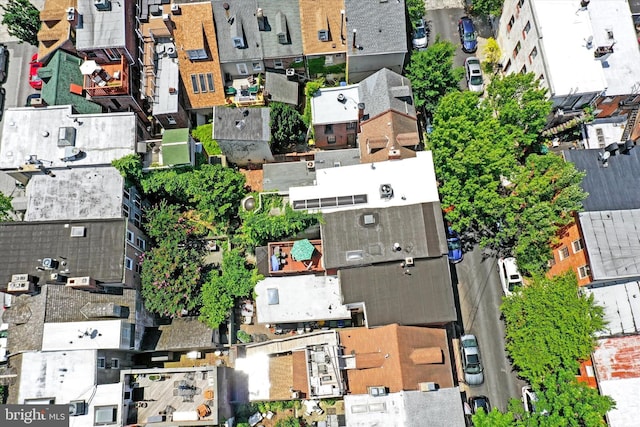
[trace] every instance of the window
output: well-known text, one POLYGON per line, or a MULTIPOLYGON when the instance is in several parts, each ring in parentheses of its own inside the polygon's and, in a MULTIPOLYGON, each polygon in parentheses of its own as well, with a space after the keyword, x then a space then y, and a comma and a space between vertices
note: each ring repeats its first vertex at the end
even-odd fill
POLYGON ((527 70, 526 65, 523 65, 522 69, 520 71, 521 74, 526 74, 527 72, 527 70))
POLYGON ((97 360, 97 367, 101 369, 105 369, 106 365, 106 361, 105 357, 98 357, 97 360))
POLYGON ((214 92, 215 91, 215 87, 214 83, 213 74, 211 73, 207 73, 206 77, 207 79, 208 87, 210 92, 214 92))
POLYGON ((581 239, 578 239, 572 242, 573 252, 576 253, 582 251, 584 248, 583 243, 581 239))
POLYGON ((125 257, 125 265, 126 269, 131 270, 133 269, 134 263, 132 259, 127 257, 125 257))
POLYGON ((127 233, 127 241, 131 243, 133 243, 135 240, 135 236, 133 232, 128 230, 127 233))
POLYGON ((134 267, 134 269, 135 273, 140 274, 142 273, 142 264, 136 264, 134 267))
POLYGON ((209 58, 205 50, 206 49, 195 49, 193 50, 187 50, 187 53, 191 61, 205 59, 209 58))
POLYGON ((508 60, 506 65, 504 66, 503 71, 505 73, 507 73, 511 66, 511 60, 508 60))
POLYGON ((569 257, 569 251, 568 247, 565 246, 561 248, 558 251, 560 261, 561 261, 569 257))
POLYGON ((589 265, 585 265, 578 268, 578 275, 579 279, 583 279, 589 277, 590 275, 590 267, 589 265))
POLYGON ((124 217, 128 218, 129 216, 129 206, 125 204, 125 205, 122 206, 122 212, 124 217))
POLYGON ((543 83, 545 79, 544 74, 541 74, 538 78, 538 80, 542 83, 543 83))
POLYGON ((139 209, 141 209, 141 198, 139 194, 135 194, 134 198, 134 202, 135 206, 139 209))
POLYGON ((530 20, 529 22, 528 20, 524 28, 522 33, 523 37, 523 39, 527 39, 526 38, 531 28, 530 20))
POLYGON ((111 361, 111 368, 114 369, 119 369, 119 359, 117 358, 112 358, 111 361))
POLYGON ((248 69, 245 63, 240 63, 235 65, 237 69, 239 74, 244 75, 248 75, 248 69))
POLYGON ((328 136, 327 139, 327 143, 330 144, 335 144, 336 142, 336 137, 334 136, 328 136))
POLYGON ((262 66, 260 62, 254 62, 253 61, 252 66, 253 71, 262 71, 262 66))
POLYGON ((549 261, 548 259, 548 263, 547 263, 549 268, 551 268, 555 265, 556 265, 555 257, 552 257, 549 261))
POLYGON ((274 60, 274 68, 279 69, 283 69, 284 67, 283 61, 281 60, 274 60))
POLYGON ((169 125, 176 125, 177 123, 176 119, 172 116, 168 115, 167 117, 167 121, 169 125))
POLYGON ((325 134, 333 134, 333 126, 332 124, 329 124, 325 125, 325 134))
POLYGON ((130 193, 128 189, 124 189, 123 191, 123 195, 125 199, 129 200, 130 198, 130 193))
POLYGON ((193 74, 189 77, 191 77, 192 88, 194 93, 196 94, 199 93, 199 89, 197 75, 193 74))
POLYGON ((121 56, 119 52, 115 49, 105 48, 103 50, 107 58, 112 61, 119 61, 121 56))
POLYGON ((510 32, 515 22, 515 19, 513 15, 512 15, 507 25, 507 31, 510 32))
POLYGON ((355 122, 350 122, 346 124, 346 129, 349 130, 355 130, 356 128, 357 123, 355 122))
POLYGON ((107 406, 95 407, 94 412, 94 425, 97 426, 115 424, 117 420, 117 405, 107 406))
POLYGON ((141 218, 140 214, 136 213, 134 213, 134 225, 139 228, 141 227, 141 218))
POLYGON ((207 88, 204 74, 199 74, 200 89, 202 93, 207 92, 207 88))
POLYGON ((537 47, 534 47, 530 53, 529 56, 529 62, 532 63, 533 61, 537 56, 538 52, 537 51, 537 47))
POLYGON ((513 58, 516 58, 518 54, 521 49, 521 43, 518 41, 513 51, 513 58))
POLYGON ((136 240, 136 246, 143 250, 147 249, 146 248, 146 241, 143 239, 139 237, 136 240))

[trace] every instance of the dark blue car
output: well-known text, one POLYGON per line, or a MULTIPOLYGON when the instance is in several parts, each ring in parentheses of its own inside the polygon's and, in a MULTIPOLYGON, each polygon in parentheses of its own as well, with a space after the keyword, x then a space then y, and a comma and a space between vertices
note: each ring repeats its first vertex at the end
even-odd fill
POLYGON ((461 240, 456 232, 450 227, 448 227, 447 232, 448 258, 451 263, 457 263, 463 260, 463 256, 461 240))
POLYGON ((458 28, 463 51, 467 53, 474 53, 477 49, 477 37, 474 26, 472 20, 468 17, 462 17, 459 21, 458 28))

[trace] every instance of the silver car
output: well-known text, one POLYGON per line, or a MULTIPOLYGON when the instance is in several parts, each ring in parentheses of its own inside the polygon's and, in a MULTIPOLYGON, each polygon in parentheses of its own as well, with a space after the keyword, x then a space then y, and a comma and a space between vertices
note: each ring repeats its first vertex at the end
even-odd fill
POLYGON ((484 86, 483 77, 481 69, 480 60, 475 57, 468 57, 465 61, 466 78, 468 83, 468 87, 470 91, 480 93, 484 92, 484 86))
POLYGON ((478 344, 475 336, 471 334, 467 334, 462 336, 460 340, 461 344, 461 349, 462 365, 464 373, 465 381, 470 386, 483 384, 484 380, 483 369, 481 362, 478 344))
POLYGON ((414 27, 412 44, 414 49, 422 49, 427 47, 428 43, 428 31, 424 19, 420 19, 420 20, 416 22, 414 27))

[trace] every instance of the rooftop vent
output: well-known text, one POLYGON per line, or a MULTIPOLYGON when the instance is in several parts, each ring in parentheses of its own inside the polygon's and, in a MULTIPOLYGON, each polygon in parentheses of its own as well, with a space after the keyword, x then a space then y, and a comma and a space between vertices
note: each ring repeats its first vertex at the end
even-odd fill
POLYGON ((171 5, 171 13, 175 15, 180 15, 181 13, 181 9, 179 4, 175 4, 175 3, 171 5))
POLYGON ((62 147, 75 146, 76 130, 74 127, 60 127, 59 130, 57 146, 62 147))
POLYGON ((424 392, 428 392, 437 391, 437 386, 435 382, 422 382, 418 384, 419 386, 419 391, 424 392))
POLYGON ((329 31, 325 29, 323 29, 318 31, 318 39, 323 42, 328 42, 329 40, 329 31))
POLYGON ((110 11, 111 9, 111 1, 109 0, 94 0, 94 5, 98 11, 110 11))
POLYGON ((75 227, 71 227, 71 230, 70 237, 84 237, 85 235, 86 228, 83 226, 73 226, 75 227))
POLYGON ((307 161, 306 164, 308 170, 315 170, 315 161, 307 161))
POLYGON ((58 260, 51 258, 43 258, 41 262, 43 268, 48 269, 57 269, 59 265, 59 264, 58 260))
POLYGON ((235 121, 235 127, 240 130, 244 129, 246 125, 245 121, 243 120, 239 120, 235 121))
POLYGON ((66 17, 67 21, 74 21, 75 17, 75 9, 74 7, 70 7, 66 9, 66 17))
POLYGON ((386 387, 382 386, 369 386, 368 388, 367 386, 368 393, 369 395, 374 397, 381 396, 386 396, 387 392, 386 387))
POLYGON ((390 184, 382 184, 380 187, 380 197, 383 199, 389 199, 393 198, 394 193, 392 188, 390 184))
POLYGON ((338 93, 337 99, 339 102, 344 103, 345 103, 347 99, 346 98, 344 94, 340 93, 339 95, 338 93))

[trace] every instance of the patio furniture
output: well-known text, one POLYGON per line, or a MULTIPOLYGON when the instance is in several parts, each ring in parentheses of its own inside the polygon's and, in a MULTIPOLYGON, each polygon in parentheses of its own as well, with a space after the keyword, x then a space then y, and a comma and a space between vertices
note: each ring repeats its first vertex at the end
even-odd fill
POLYGON ((214 392, 212 389, 208 389, 204 391, 204 398, 207 400, 212 400, 214 397, 214 392))
POLYGON ((228 95, 235 95, 237 92, 236 88, 232 87, 227 87, 225 90, 225 94, 228 95))
POLYGON ((211 414, 211 410, 208 405, 204 404, 202 404, 197 407, 197 411, 200 418, 203 418, 208 416, 211 414))
POLYGON ((248 91, 249 95, 257 95, 257 94, 259 90, 259 86, 257 85, 255 85, 250 87, 249 86, 248 91))

